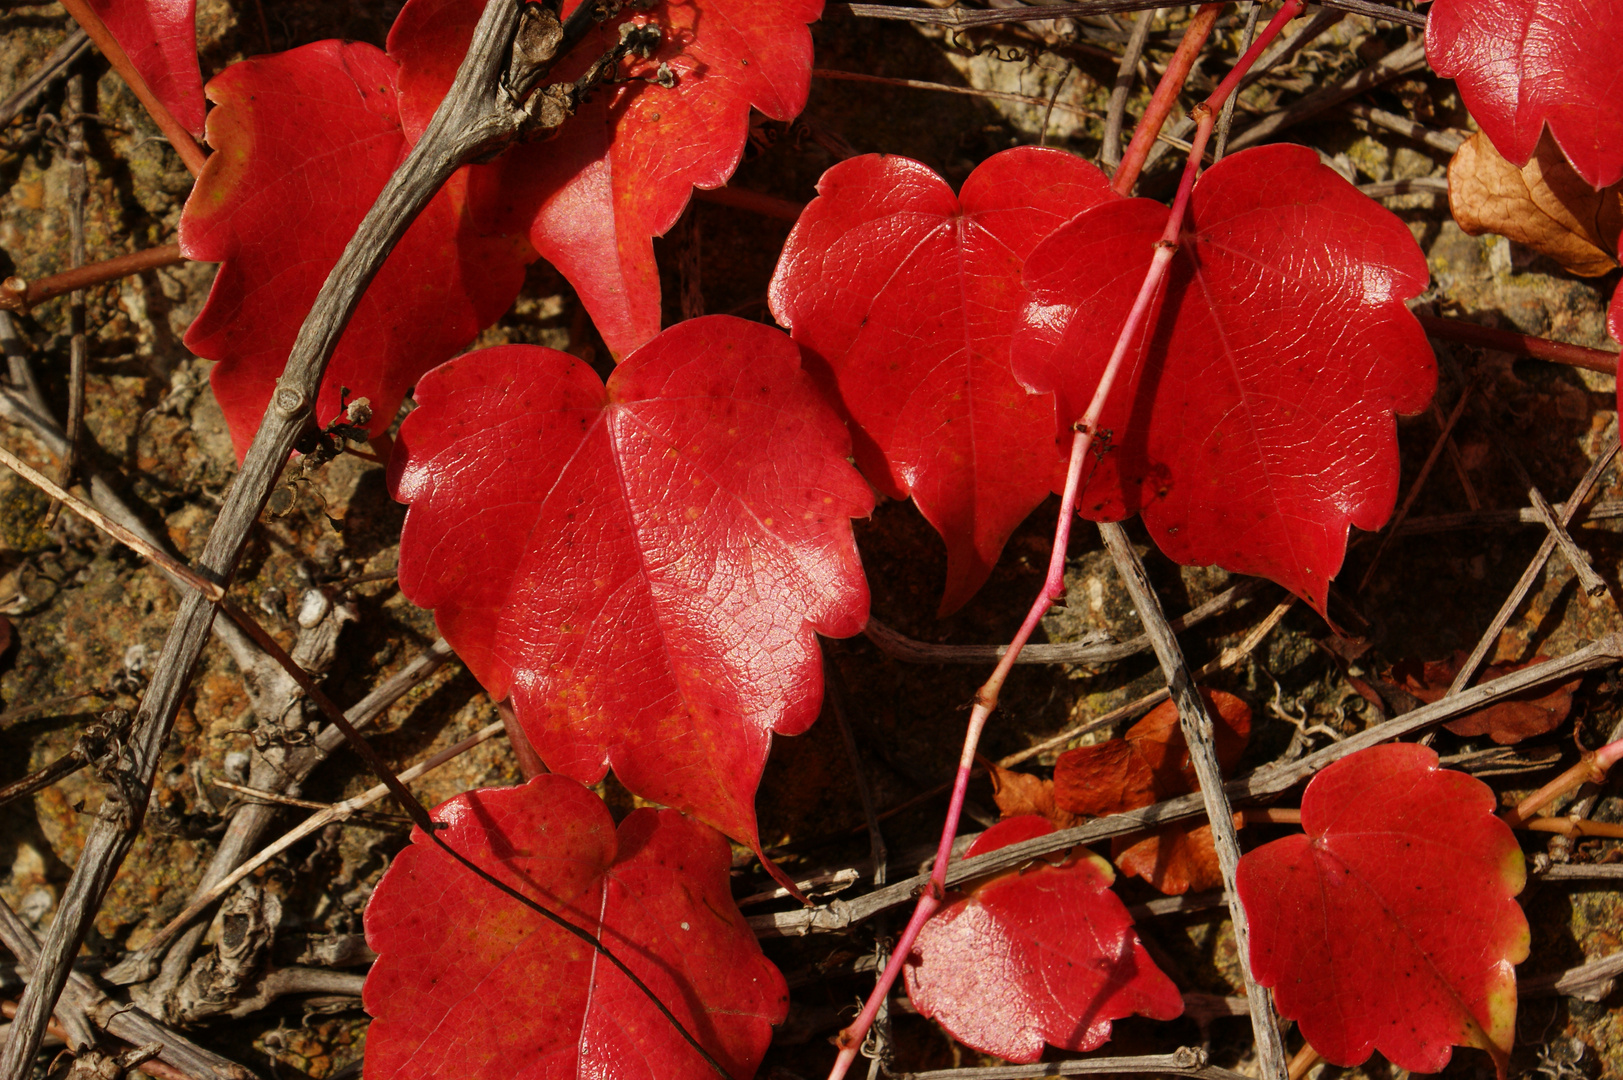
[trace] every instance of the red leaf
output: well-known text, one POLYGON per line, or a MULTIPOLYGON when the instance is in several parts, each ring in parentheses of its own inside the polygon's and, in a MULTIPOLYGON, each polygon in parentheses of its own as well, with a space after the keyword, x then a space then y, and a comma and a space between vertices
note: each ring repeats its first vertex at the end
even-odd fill
POLYGON ((1438 74, 1456 79, 1466 106, 1502 155, 1519 166, 1530 161, 1545 124, 1577 172, 1595 188, 1609 187, 1623 178, 1623 116, 1616 107, 1623 85, 1623 0, 1436 0, 1427 19, 1426 40, 1428 59, 1438 74))
POLYGON ((1437 755, 1423 745, 1397 744, 1369 748, 1329 766, 1309 783, 1300 806, 1306 834, 1281 839, 1241 857, 1236 885, 1252 924, 1251 961, 1259 983, 1272 987, 1281 1016, 1298 1021, 1304 1036, 1327 1061, 1344 1066, 1361 1064, 1374 1048, 1400 1067, 1416 1072, 1440 1072, 1455 1045, 1476 1045, 1493 1055, 1502 1076, 1514 1033, 1516 998, 1514 966, 1529 955, 1528 925, 1514 898, 1526 882, 1523 856, 1509 828, 1494 815, 1496 800, 1488 786, 1462 773, 1439 769, 1437 755))
MULTIPOLYGON (((1017 1062, 1037 1062, 1045 1042, 1064 1049, 1090 1051, 1109 1040, 1112 1020, 1134 1014, 1169 1020, 1182 1014, 1183 1002, 1175 985, 1154 965, 1137 936, 1124 906, 1109 888, 1114 876, 1108 864, 1083 850, 1067 862, 998 877, 938 911, 922 928, 904 971, 909 995, 921 1014, 936 1019, 957 1039, 976 1049, 1017 1062)), ((1054 830, 1046 820, 1035 816, 999 822, 980 837, 967 854, 977 855, 1054 830)))
POLYGON ((587 366, 567 354, 532 346, 505 346, 462 356, 424 377, 415 392, 420 405, 401 428, 389 477, 396 498, 411 504, 402 535, 399 583, 410 600, 434 609, 440 630, 494 698, 512 696, 519 719, 547 767, 588 783, 600 778, 609 764, 632 792, 690 812, 746 843, 756 839, 753 799, 772 733, 799 734, 815 720, 821 699, 821 666, 815 634, 854 635, 866 622, 868 597, 848 518, 870 512, 872 494, 847 462, 849 437, 799 367, 798 349, 776 329, 717 315, 675 326, 621 363, 605 387, 587 366))
POLYGON ((1015 381, 1009 367, 1008 345, 1021 309, 1020 275, 1026 257, 1042 238, 1082 209, 1115 197, 1099 169, 1066 153, 1027 147, 1000 152, 974 171, 959 197, 928 167, 903 157, 868 154, 828 169, 786 243, 769 291, 773 315, 831 368, 844 406, 857 426, 856 457, 867 478, 891 498, 911 497, 947 543, 948 565, 941 614, 958 609, 984 583, 1012 530, 1046 497, 1063 462, 1053 447, 1054 405, 1051 395, 1031 395, 1015 381))
MULTIPOLYGON (((1429 281, 1425 259, 1405 225, 1298 146, 1278 145, 1245 150, 1214 165, 1196 185, 1180 250, 1169 269, 1149 356, 1119 382, 1101 423, 1111 438, 1078 503, 1085 517, 1112 521, 1139 511, 1161 550, 1176 560, 1268 576, 1324 610, 1329 581, 1341 567, 1349 524, 1375 530, 1389 517, 1398 487, 1398 458, 1393 411, 1413 412, 1427 404, 1435 384, 1435 365, 1424 334, 1403 304, 1429 281)), ((1027 261, 1025 280, 1033 295, 1013 353, 1015 375, 1037 390, 1057 390, 1062 426, 1083 413, 1145 275, 1168 211, 1150 200, 1111 202, 1079 215, 1043 242, 1027 261)))
MULTIPOLYGON (((1572 697, 1582 681, 1581 677, 1551 688, 1537 688, 1497 700, 1490 706, 1467 714, 1444 725, 1452 733, 1464 736, 1487 734, 1498 744, 1515 744, 1526 738, 1553 730, 1563 722, 1571 711, 1572 697)), ((1393 666, 1391 677, 1406 691, 1422 702, 1431 703, 1443 698, 1467 655, 1462 651, 1455 653, 1448 662, 1401 662, 1393 666)), ((1547 657, 1540 654, 1527 663, 1490 665, 1483 669, 1478 677, 1483 682, 1493 680, 1530 665, 1547 661, 1547 657)))
MULTIPOLYGON (((363 1002, 374 1018, 366 1039, 366 1076, 372 1080, 449 1077, 488 1080, 587 1075, 705 1080, 716 1075, 636 987, 585 943, 480 880, 414 829, 410 846, 396 858, 379 883, 366 912, 367 942, 380 954, 366 980, 363 1002)), ((591 792, 560 776, 543 775, 518 788, 471 792, 443 804, 433 815, 450 826, 441 834, 458 853, 606 943, 735 1077, 752 1075, 787 1008, 787 987, 779 971, 765 958, 729 894, 730 849, 719 834, 672 811, 635 810, 616 830, 607 809, 591 792)))
POLYGON ((202 78, 198 60, 195 25, 195 0, 88 0, 156 97, 191 134, 201 136, 204 130, 205 106, 202 78))
MULTIPOLYGON (((395 63, 371 45, 328 41, 230 66, 208 85, 215 107, 207 125, 214 150, 185 208, 180 227, 181 248, 189 259, 222 262, 207 303, 186 335, 186 345, 200 356, 221 361, 210 376, 240 459, 257 429, 303 319, 344 246, 408 148, 396 111, 395 63)), ((534 257, 524 240, 483 235, 467 221, 465 179, 457 175, 431 201, 394 250, 361 301, 332 359, 317 402, 316 420, 325 425, 341 414, 341 389, 372 401, 374 434, 390 427, 405 392, 425 371, 451 356, 504 311, 522 286, 525 264, 534 257)))
MULTIPOLYGON (((611 350, 620 357, 652 338, 661 329, 660 289, 651 240, 675 225, 694 187, 723 187, 742 157, 751 106, 773 119, 790 120, 803 108, 809 89, 812 47, 807 24, 821 15, 822 0, 693 0, 684 4, 663 0, 647 8, 626 6, 626 15, 593 31, 551 77, 574 78, 619 39, 620 24, 657 22, 666 29, 663 43, 649 60, 632 62, 625 72, 635 79, 651 79, 665 63, 677 81, 670 89, 645 80, 603 88, 551 140, 516 148, 490 167, 474 169, 472 198, 499 231, 527 231, 536 250, 569 278, 611 350)), ((449 85, 484 4, 481 0, 408 0, 389 36, 389 52, 402 63, 402 112, 412 137, 421 131, 449 85)))
MULTIPOLYGON (((1174 702, 1168 701, 1154 709, 1119 738, 1066 751, 1056 760, 1054 772, 1054 802, 1061 810, 1089 816, 1104 816, 1141 807, 1199 789, 1174 702)), ((1218 761, 1225 771, 1233 769, 1245 748, 1250 732, 1251 709, 1243 700, 1229 693, 1201 688, 1201 693, 1213 713, 1218 761)))

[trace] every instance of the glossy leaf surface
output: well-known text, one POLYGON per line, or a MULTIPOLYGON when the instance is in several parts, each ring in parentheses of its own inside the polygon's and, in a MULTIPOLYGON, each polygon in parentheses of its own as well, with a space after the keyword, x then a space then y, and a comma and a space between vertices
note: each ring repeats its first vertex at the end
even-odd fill
MULTIPOLYGON (((366 1044, 366 1080, 413 1080, 454 1076, 477 1080, 539 1080, 544 1077, 610 1075, 628 1080, 705 1080, 716 1075, 636 987, 586 943, 482 881, 414 829, 411 842, 380 880, 366 911, 367 943, 380 954, 365 983, 364 1004, 373 1017, 366 1044)), ((434 817, 450 826, 441 834, 454 849, 497 878, 608 944, 734 1077, 751 1076, 787 1009, 787 989, 781 974, 764 956, 729 893, 730 848, 718 833, 673 811, 634 810, 617 829, 605 806, 590 791, 561 776, 543 775, 520 787, 466 793, 437 808, 434 817)))
MULTIPOLYGON (((492 165, 472 170, 473 198, 488 227, 505 232, 527 232, 535 249, 570 280, 611 350, 622 357, 660 331, 660 286, 651 241, 676 223, 694 187, 723 187, 741 159, 751 106, 773 119, 790 120, 803 108, 809 89, 812 49, 808 24, 821 15, 822 0, 662 0, 647 7, 626 5, 624 14, 592 32, 551 77, 573 79, 619 39, 621 23, 657 23, 665 28, 663 42, 650 58, 621 65, 630 81, 601 89, 551 140, 516 148, 492 165), (653 81, 663 64, 675 80, 669 88, 653 81)), ((448 87, 483 6, 483 0, 409 0, 390 33, 389 50, 402 64, 403 117, 412 137, 420 132, 448 87)))
MULTIPOLYGON (((1169 270, 1147 355, 1118 382, 1101 422, 1109 441, 1078 502, 1082 515, 1113 521, 1139 511, 1159 547, 1176 561, 1268 576, 1324 610, 1329 583, 1342 564, 1349 525, 1378 529, 1391 513, 1399 480, 1394 412, 1413 412, 1427 404, 1436 380, 1430 345, 1403 301, 1425 289, 1429 276, 1423 255, 1405 225, 1298 146, 1277 145, 1232 154, 1206 172, 1195 186, 1185 235, 1169 270)), ((1031 388, 1057 391, 1062 429, 1085 410, 1141 283, 1168 213, 1159 203, 1139 199, 1111 202, 1079 215, 1043 242, 1027 261, 1027 325, 1014 347, 1014 372, 1031 388)))
POLYGON ((1412 743, 1367 748, 1331 765, 1309 782, 1301 805, 1304 834, 1279 840, 1242 856, 1236 884, 1252 925, 1251 962, 1258 981, 1272 988, 1280 1015, 1297 1021, 1305 1038, 1332 1064, 1360 1065, 1376 1049, 1398 1067, 1428 1073, 1442 1070, 1454 1045, 1475 1045, 1493 1054, 1502 1076, 1514 1034, 1516 1003, 1515 965, 1529 955, 1528 925, 1514 898, 1525 884, 1524 858, 1509 828, 1495 816, 1496 800, 1491 788, 1466 774, 1439 769, 1434 751, 1412 743))
POLYGON ((568 354, 531 346, 508 346, 467 354, 425 376, 415 392, 420 406, 402 425, 389 475, 395 497, 410 504, 402 539, 399 583, 410 600, 434 610, 440 630, 494 698, 512 697, 519 718, 547 767, 587 783, 610 767, 638 795, 684 809, 746 843, 756 842, 753 799, 773 732, 800 733, 816 719, 823 689, 816 633, 848 637, 865 625, 868 598, 849 519, 871 511, 871 492, 847 462, 849 436, 800 368, 798 350, 782 332, 738 318, 714 316, 680 323, 622 362, 605 387, 589 367, 568 354))
MULTIPOLYGON (((1018 1062, 1038 1061, 1045 1043, 1067 1049, 1088 1051, 1109 1041, 1112 1021, 1133 1014, 1169 1020, 1182 1014, 1183 1003, 1177 988, 1150 960, 1121 901, 1108 889, 1115 875, 1103 860, 1081 850, 1059 865, 1046 864, 994 879, 938 911, 921 930, 904 972, 909 995, 922 1014, 942 1024, 955 1038, 980 1051, 1018 1062)), ((969 857, 1053 831, 1053 825, 1038 816, 1011 818, 988 829, 967 852, 969 857)))
MULTIPOLYGON (((222 262, 207 301, 184 340, 200 356, 220 361, 210 375, 240 459, 256 431, 304 317, 347 242, 408 148, 397 114, 394 62, 371 45, 328 41, 233 65, 210 82, 209 142, 215 149, 185 206, 180 228, 181 249, 188 259, 222 262)), ((428 369, 446 360, 507 308, 522 285, 525 265, 535 257, 524 240, 481 234, 467 217, 464 179, 453 176, 407 231, 360 302, 328 368, 317 403, 316 419, 323 426, 340 416, 342 389, 371 400, 374 433, 389 428, 406 390, 428 369)))
POLYGON ((1594 188, 1608 187, 1623 178, 1623 116, 1615 106, 1623 92, 1623 0, 1436 0, 1427 18, 1426 45, 1429 62, 1438 74, 1455 79, 1467 107, 1500 152, 1517 165, 1528 163, 1546 125, 1578 173, 1594 188))
POLYGON ((87 0, 161 103, 192 135, 201 136, 204 130, 205 102, 195 29, 195 0, 87 0))
POLYGON ((855 423, 858 463, 869 480, 893 499, 910 496, 946 542, 948 559, 942 614, 956 610, 984 583, 1012 530, 1045 498, 1062 463, 1053 443, 1054 398, 1026 392, 1009 371, 1008 345, 1024 300, 1019 280, 1026 257, 1045 236, 1079 211, 1115 197, 1099 169, 1066 153, 1029 147, 1002 151, 974 170, 958 197, 936 173, 918 162, 892 155, 866 155, 828 169, 785 246, 768 293, 775 318, 830 368, 843 406, 855 423))

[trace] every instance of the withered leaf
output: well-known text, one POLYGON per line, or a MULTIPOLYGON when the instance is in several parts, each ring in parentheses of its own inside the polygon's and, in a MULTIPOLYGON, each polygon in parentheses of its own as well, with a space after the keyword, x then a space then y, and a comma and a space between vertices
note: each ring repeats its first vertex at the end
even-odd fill
MULTIPOLYGON (((1548 689, 1535 689, 1501 699, 1488 707, 1465 715, 1444 725, 1451 733, 1463 736, 1487 734, 1497 743, 1507 745, 1553 730, 1565 720, 1571 711, 1572 697, 1581 682, 1581 677, 1548 689)), ((1423 702, 1435 702, 1444 696, 1467 655, 1457 651, 1446 661, 1402 661, 1392 667, 1391 680, 1423 702)), ((1530 665, 1545 662, 1548 658, 1540 654, 1527 663, 1490 665, 1482 670, 1478 681, 1490 681, 1530 665)))

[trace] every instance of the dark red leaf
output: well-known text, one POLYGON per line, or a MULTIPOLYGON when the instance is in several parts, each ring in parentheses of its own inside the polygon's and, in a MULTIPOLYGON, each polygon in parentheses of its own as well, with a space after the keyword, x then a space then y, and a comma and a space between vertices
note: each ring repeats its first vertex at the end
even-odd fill
MULTIPOLYGON (((1104 860, 1080 850, 1065 862, 998 877, 938 911, 922 928, 904 971, 909 995, 922 1014, 935 1019, 959 1040, 976 1049, 1020 1063, 1039 1060, 1045 1042, 1064 1049, 1091 1050, 1109 1040, 1112 1020, 1134 1014, 1169 1020, 1182 1014, 1183 1002, 1175 985, 1154 965, 1137 936, 1124 906, 1109 888, 1115 876, 1104 860)), ((973 856, 1054 830, 1048 821, 1034 816, 1000 822, 981 836, 968 852, 973 856)))
MULTIPOLYGON (((1197 790, 1198 784, 1174 703, 1169 700, 1154 709, 1119 738, 1066 751, 1056 760, 1054 774, 1054 801, 1063 811, 1090 816, 1100 816, 1127 811, 1197 790)), ((1241 699, 1225 692, 1201 688, 1201 693, 1213 713, 1218 761, 1225 771, 1233 769, 1245 748, 1250 732, 1251 708, 1241 699)))
MULTIPOLYGON (((411 844, 388 868, 369 903, 365 919, 368 943, 380 954, 365 983, 364 1003, 374 1018, 366 1039, 366 1076, 371 1080, 455 1077, 482 1080, 611 1074, 631 1080, 712 1080, 715 1074, 636 987, 588 945, 479 879, 414 829, 411 844)), ((592 792, 561 776, 543 775, 518 788, 478 791, 458 796, 434 811, 452 848, 512 887, 588 931, 613 950, 736 1078, 752 1075, 787 1008, 787 987, 732 902, 729 886, 730 848, 718 833, 673 811, 636 810, 618 827, 592 792)))
MULTIPOLYGON (((1526 738, 1553 730, 1570 714, 1573 696, 1582 681, 1581 677, 1551 688, 1538 688, 1499 699, 1486 708, 1465 715, 1444 725, 1453 734, 1465 736, 1487 734, 1498 744, 1514 744, 1526 738)), ((1431 703, 1443 698, 1467 655, 1457 651, 1448 662, 1401 662, 1393 666, 1391 678, 1404 690, 1422 702, 1431 703)), ((1490 665, 1481 671, 1478 680, 1485 683, 1530 665, 1547 661, 1547 657, 1540 654, 1527 663, 1490 665)))
MULTIPOLYGON (((1269 576, 1324 610, 1329 583, 1343 562, 1348 526, 1380 528, 1393 508, 1399 478, 1394 412, 1415 412, 1428 402, 1435 383, 1434 360, 1424 334, 1403 303, 1428 284, 1426 260, 1403 222, 1357 191, 1303 147, 1279 145, 1243 150, 1212 167, 1196 185, 1181 247, 1169 270, 1149 356, 1117 385, 1101 424, 1110 436, 1078 504, 1085 517, 1112 521, 1139 511, 1160 548, 1177 561, 1269 576)), ((1137 198, 1109 203, 1079 215, 1043 242, 1028 260, 1025 280, 1033 295, 1013 353, 1015 374, 1036 390, 1057 390, 1062 427, 1085 410, 1142 281, 1168 213, 1159 203, 1137 198)))
POLYGON ((204 132, 205 110, 203 84, 198 58, 195 25, 195 0, 87 0, 156 96, 182 126, 198 137, 204 132))
POLYGON ((389 475, 395 497, 410 504, 401 543, 400 584, 408 598, 435 611, 439 629, 495 699, 512 696, 518 716, 547 767, 588 783, 611 766, 632 792, 689 811, 744 842, 755 843, 754 795, 773 732, 799 734, 815 720, 821 700, 821 666, 814 631, 835 637, 856 634, 866 622, 868 596, 848 519, 871 511, 871 493, 850 464, 847 432, 800 369, 798 349, 781 331, 735 318, 714 315, 675 326, 622 362, 605 386, 585 364, 564 353, 532 346, 508 346, 464 355, 422 378, 415 393, 420 406, 402 425, 389 475))
POLYGON ((1426 43, 1429 62, 1438 74, 1455 79, 1468 109, 1502 155, 1519 166, 1530 161, 1545 124, 1577 172, 1595 188, 1607 187, 1623 179, 1623 115, 1616 106, 1623 89, 1623 0, 1436 0, 1427 18, 1426 43))
POLYGON ((1353 1067, 1378 1050, 1397 1066, 1425 1074, 1442 1070, 1454 1045, 1475 1045, 1493 1054, 1502 1076, 1514 1034, 1516 1003, 1515 965, 1529 954, 1528 922, 1514 899, 1525 883, 1524 858, 1509 828, 1495 816, 1495 795, 1485 784, 1461 773, 1439 769, 1437 755, 1423 745, 1395 744, 1366 749, 1328 767, 1310 782, 1300 807, 1306 833, 1273 842, 1242 857, 1236 884, 1252 925, 1251 962, 1259 983, 1272 988, 1280 1015, 1297 1021, 1306 1040, 1330 1063, 1353 1067))
POLYGON ((1054 398, 1026 392, 1010 372, 1008 348, 1024 300, 1019 280, 1026 257, 1041 239, 1080 210, 1114 198, 1104 175, 1094 166, 1062 152, 1026 147, 995 154, 972 173, 958 198, 930 168, 900 156, 870 155, 842 162, 826 172, 786 244, 769 291, 774 316, 831 368, 844 408, 856 423, 857 462, 874 485, 893 499, 910 496, 947 543, 948 564, 941 614, 958 609, 984 583, 1012 530, 1046 497, 1063 462, 1054 449, 1054 398))
MULTIPOLYGON (((258 427, 299 328, 332 266, 408 147, 397 114, 394 62, 371 45, 328 41, 233 65, 210 82, 209 143, 215 148, 185 208, 180 227, 181 248, 189 259, 222 262, 207 303, 186 335, 186 344, 200 356, 221 361, 210 376, 240 459, 258 427)), ((425 371, 453 355, 506 309, 522 285, 525 265, 535 257, 524 240, 481 234, 467 218, 465 177, 458 175, 431 201, 394 250, 360 303, 332 359, 317 402, 316 417, 323 426, 340 416, 342 388, 371 401, 373 433, 389 428, 405 392, 425 371)))
MULTIPOLYGON (((552 140, 515 148, 494 165, 474 169, 472 199, 497 232, 527 232, 536 250, 569 278, 613 353, 623 355, 652 338, 661 329, 660 289, 651 240, 675 224, 695 187, 723 187, 742 155, 751 106, 773 119, 790 120, 803 108, 809 88, 812 48, 807 24, 821 15, 822 0, 695 0, 683 4, 662 0, 647 7, 626 4, 624 14, 591 33, 552 77, 573 78, 618 40, 620 24, 656 22, 666 29, 664 41, 650 59, 633 61, 624 71, 633 81, 601 89, 552 140), (663 63, 675 77, 669 89, 651 81, 663 63)), ((389 52, 402 63, 402 111, 409 134, 417 136, 448 87, 483 6, 483 0, 408 0, 389 36, 389 52)))

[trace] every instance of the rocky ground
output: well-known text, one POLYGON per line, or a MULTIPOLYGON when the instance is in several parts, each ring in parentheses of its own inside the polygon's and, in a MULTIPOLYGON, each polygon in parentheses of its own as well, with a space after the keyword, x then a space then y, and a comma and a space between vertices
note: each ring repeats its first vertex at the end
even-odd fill
MULTIPOLYGON (((815 27, 818 68, 997 92, 1001 99, 819 77, 802 122, 759 125, 734 184, 803 203, 840 146, 917 157, 957 184, 995 150, 1040 141, 1094 157, 1123 34, 1101 19, 1074 30, 965 38, 839 15, 815 27)), ((1245 768, 1286 753, 1301 727, 1321 726, 1318 744, 1379 719, 1351 680, 1471 648, 1541 542, 1540 528, 1480 521, 1459 529, 1397 537, 1360 590, 1379 537, 1355 536, 1335 608, 1345 637, 1299 605, 1247 660, 1209 680, 1254 704, 1256 731, 1245 768)), ((0 784, 56 760, 107 709, 134 709, 177 603, 165 579, 70 514, 46 528, 47 499, 9 472, 0 475, 0 601, 13 641, 0 656, 0 784)), ((180 342, 209 288, 213 267, 186 263, 91 289, 86 458, 142 520, 189 557, 200 551, 235 463, 203 362, 180 342)), ((432 617, 403 599, 391 580, 403 511, 386 496, 381 466, 347 455, 273 498, 231 591, 281 642, 318 651, 328 695, 347 706, 407 664, 435 638, 432 617)), ((248 782, 261 760, 308 746, 316 725, 303 708, 269 717, 227 646, 208 650, 169 746, 143 833, 96 920, 87 965, 139 947, 186 903, 239 796, 214 781, 248 782)), ((1439 344, 1443 414, 1468 385, 1475 399, 1409 513, 1416 520, 1467 510, 1524 506, 1512 453, 1553 502, 1564 498, 1617 427, 1612 377, 1478 349, 1439 344)), ((329 826, 263 867, 246 893, 263 929, 253 965, 365 973, 359 921, 372 885, 404 841, 405 821, 386 800, 377 816, 329 826)), ((1582 280, 1500 238, 1465 236, 1435 186, 1384 200, 1411 228, 1431 261, 1430 309, 1593 347, 1605 347, 1604 305, 1617 275, 1582 280)), ((880 808, 897 807, 947 780, 981 667, 904 664, 861 638, 829 644, 859 751, 857 763, 880 808)), ((857 528, 878 618, 933 644, 996 644, 1008 638, 1040 582, 1056 510, 1051 501, 1018 532, 980 597, 949 620, 933 616, 946 561, 940 541, 909 504, 888 503, 857 528)), ((118 78, 89 59, 87 244, 92 261, 172 241, 191 179, 118 78)), ((351 980, 232 1016, 210 1015, 177 991, 184 966, 141 989, 206 1045, 266 1076, 354 1076, 367 1028, 351 980)), ((836 725, 827 717, 806 736, 777 742, 760 799, 763 840, 797 876, 860 863, 868 854, 856 776, 836 725)), ((42 277, 69 265, 69 190, 58 85, 0 135, 0 276, 42 277)), ((49 924, 102 790, 85 771, 0 810, 0 897, 34 927, 49 924)), ((826 1043, 871 983, 851 971, 883 926, 766 946, 793 986, 794 1008, 762 1075, 814 1077, 832 1054, 826 1043)), ((703 308, 765 319, 765 284, 789 223, 699 201, 660 249, 672 317, 683 290, 679 257, 696 242, 703 308)), ((992 758, 1014 753, 1159 687, 1161 675, 1148 653, 1113 665, 1019 668, 982 749, 992 758)), ((1574 529, 1611 593, 1588 599, 1559 555, 1547 567, 1491 656, 1506 663, 1559 655, 1616 628, 1623 542, 1612 519, 1574 529)), ((244 56, 332 36, 381 42, 398 4, 337 4, 298 0, 201 0, 199 29, 206 74, 244 56)), ((1552 997, 1523 1001, 1515 1070, 1553 1078, 1623 1075, 1623 996, 1552 997)), ((1557 971, 1619 950, 1623 905, 1616 882, 1533 881, 1524 897, 1534 932, 1527 974, 1557 971)), ((379 721, 378 748, 400 769, 496 720, 496 707, 454 661, 415 687, 379 721)), ((1358 184, 1444 176, 1448 154, 1333 109, 1306 118, 1283 137, 1314 146, 1358 184)), ((1247 96, 1236 129, 1401 46, 1407 32, 1348 17, 1247 96)), ((1568 724, 1521 745, 1484 776, 1507 798, 1533 790, 1619 722, 1618 679, 1610 672, 1583 681, 1568 724)), ((1238 992, 1232 935, 1220 908, 1141 923, 1182 989, 1221 997, 1238 992)), ((1070 603, 1044 625, 1050 641, 1139 628, 1094 530, 1081 529, 1069 555, 1070 603)), ((600 361, 604 352, 566 282, 538 266, 514 309, 478 343, 527 340, 600 361)), ((1188 1017, 1173 1024, 1120 1022, 1113 1053, 1157 1052, 1206 1040, 1216 1062, 1246 1071, 1251 1039, 1245 1019, 1188 1017)), ((0 4, 0 101, 8 97, 66 37, 71 24, 55 5, 0 4)), ((17 350, 59 417, 67 399, 66 301, 50 301, 17 322, 17 350)), ((1451 85, 1419 69, 1358 98, 1444 133, 1471 130, 1451 85)), ((520 769, 498 739, 463 755, 418 785, 429 806, 470 787, 515 783, 520 769)), ((898 1071, 977 1064, 980 1057, 905 1010, 893 1023, 893 1065, 898 1071)), ((1239 642, 1281 598, 1272 585, 1183 636, 1194 665, 1239 642)), ((1233 584, 1224 572, 1171 565, 1135 531, 1168 611, 1181 613, 1233 584)), ((884 820, 896 866, 933 840, 943 800, 929 799, 884 820)), ((325 804, 361 792, 374 780, 342 751, 312 774, 300 797, 325 804)), ((1439 436, 1439 415, 1400 420, 1406 490, 1439 436)), ((1616 843, 1536 839, 1526 850, 1580 865, 1617 861, 1616 843)), ((0 419, 0 443, 48 472, 56 460, 37 429, 0 419)), ((1490 742, 1442 734, 1434 745, 1446 756, 1491 748, 1490 742)), ((1459 1052, 1448 1075, 1489 1075, 1486 1056, 1459 1052)), ((1163 61, 1184 15, 1175 8, 1148 55, 1163 61)), ((1216 51, 1232 57, 1243 19, 1228 17, 1216 51)), ((737 895, 761 891, 763 879, 739 859, 737 895)), ((989 789, 972 788, 972 817, 991 821, 989 789)), ((1608 792, 1591 816, 1617 822, 1623 802, 1608 792)), ((1197 68, 1197 86, 1227 69, 1216 56, 1197 68)), ((609 780, 603 794, 622 812, 633 800, 609 780)), ((272 837, 309 812, 290 808, 275 819, 272 837)), ((1179 159, 1171 154, 1145 180, 1152 191, 1179 159)), ((14 1001, 19 983, 6 967, 0 997, 14 1001)), ((197 955, 220 950, 218 920, 197 955)), ((1124 879, 1128 903, 1155 894, 1124 879)), ((1594 499, 1621 497, 1608 473, 1594 499)))

